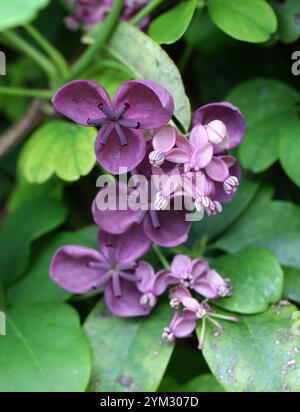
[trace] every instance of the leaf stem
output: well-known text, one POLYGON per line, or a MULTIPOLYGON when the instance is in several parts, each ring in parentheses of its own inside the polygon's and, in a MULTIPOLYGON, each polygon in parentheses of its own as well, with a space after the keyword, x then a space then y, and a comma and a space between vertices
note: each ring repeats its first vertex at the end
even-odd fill
POLYGON ((89 46, 86 50, 73 66, 72 69, 72 77, 75 78, 83 71, 87 68, 95 56, 98 51, 110 37, 117 23, 120 14, 122 10, 124 0, 115 0, 110 13, 107 18, 102 24, 101 29, 98 36, 93 44, 89 46))
POLYGON ((170 268, 170 266, 166 258, 162 252, 158 245, 154 244, 153 247, 153 249, 160 261, 166 270, 170 268))
POLYGON ((40 52, 30 44, 19 36, 18 34, 12 31, 6 31, 1 33, 1 37, 6 41, 8 41, 10 46, 15 49, 26 55, 39 65, 47 75, 50 80, 55 80, 57 76, 55 67, 47 57, 40 52))
POLYGON ((138 25, 141 21, 155 10, 164 0, 153 0, 150 2, 143 8, 131 19, 131 23, 135 25, 138 25))
POLYGON ((68 78, 70 75, 70 69, 66 60, 62 54, 39 32, 35 27, 30 24, 25 24, 23 27, 24 29, 41 48, 45 52, 46 52, 50 59, 55 63, 63 78, 68 78))
POLYGON ((1 87, 0 85, 0 94, 3 95, 19 96, 26 97, 38 97, 42 98, 49 99, 53 96, 54 92, 50 90, 38 89, 14 88, 16 87, 1 87))

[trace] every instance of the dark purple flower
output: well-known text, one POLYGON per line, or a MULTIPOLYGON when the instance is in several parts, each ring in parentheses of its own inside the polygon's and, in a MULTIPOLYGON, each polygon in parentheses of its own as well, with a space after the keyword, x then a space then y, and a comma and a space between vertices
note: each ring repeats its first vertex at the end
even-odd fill
POLYGON ((246 133, 246 125, 242 114, 237 107, 228 102, 219 102, 205 105, 196 110, 193 116, 192 123, 193 126, 200 124, 204 127, 211 142, 220 137, 221 141, 217 144, 216 151, 219 152, 223 149, 228 150, 240 145, 246 133), (224 128, 221 123, 226 127, 224 128))
POLYGON ((67 245, 60 248, 53 256, 50 268, 50 275, 54 282, 69 291, 80 294, 88 292, 96 288, 104 288, 105 301, 108 307, 114 315, 129 317, 147 315, 154 306, 155 301, 147 302, 143 297, 146 289, 152 292, 157 296, 159 290, 154 286, 155 282, 149 274, 151 270, 147 264, 142 262, 138 266, 135 261, 149 249, 151 243, 138 226, 134 226, 123 235, 115 236, 102 232, 99 239, 100 251, 76 245, 67 245))
POLYGON ((174 104, 171 96, 165 88, 149 80, 134 80, 123 83, 119 88, 112 103, 107 93, 103 87, 94 81, 76 80, 63 85, 56 93, 52 101, 57 111, 77 123, 86 126, 96 126, 100 127, 95 143, 95 152, 98 162, 109 171, 114 174, 120 173, 120 167, 128 171, 132 170, 143 160, 146 150, 145 138, 141 130, 157 129, 165 125, 170 119, 174 110, 174 104))
POLYGON ((208 262, 203 259, 197 259, 191 260, 189 256, 180 254, 175 256, 172 262, 170 269, 163 269, 158 273, 166 284, 170 285, 173 284, 180 284, 197 292, 206 298, 215 299, 222 297, 230 296, 232 293, 232 287, 230 283, 227 279, 223 279, 218 272, 210 268, 208 262))

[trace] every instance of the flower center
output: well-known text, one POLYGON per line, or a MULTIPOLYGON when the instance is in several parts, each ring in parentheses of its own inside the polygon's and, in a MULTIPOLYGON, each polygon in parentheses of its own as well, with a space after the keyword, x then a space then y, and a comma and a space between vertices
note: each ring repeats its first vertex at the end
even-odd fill
POLYGON ((100 103, 98 106, 99 110, 104 114, 104 117, 97 118, 93 119, 88 118, 87 123, 90 126, 100 126, 98 127, 106 126, 105 132, 102 137, 102 144, 104 145, 108 142, 109 138, 114 130, 117 134, 121 145, 123 146, 127 145, 127 141, 126 136, 124 129, 128 128, 136 129, 140 128, 140 123, 136 121, 128 120, 124 117, 124 115, 130 107, 129 103, 124 103, 122 108, 117 111, 111 109, 103 103, 100 103))
POLYGON ((190 273, 184 273, 180 275, 180 282, 183 286, 187 287, 191 287, 193 285, 194 281, 194 276, 190 273))
POLYGON ((143 294, 140 299, 140 303, 142 306, 149 307, 151 308, 155 306, 156 302, 156 298, 154 294, 150 292, 143 294))

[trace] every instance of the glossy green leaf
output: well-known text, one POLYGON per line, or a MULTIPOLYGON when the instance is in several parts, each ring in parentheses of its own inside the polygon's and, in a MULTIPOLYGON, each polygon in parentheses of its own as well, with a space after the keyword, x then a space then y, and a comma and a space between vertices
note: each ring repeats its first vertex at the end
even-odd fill
POLYGON ((36 131, 35 131, 26 144, 21 155, 20 164, 21 171, 26 179, 31 183, 42 183, 46 181, 55 174, 64 181, 75 181, 89 173, 95 165, 94 143, 96 136, 96 130, 93 128, 80 126, 76 124, 61 120, 56 120, 44 124, 36 131))
POLYGON ((211 264, 224 278, 228 278, 232 282, 233 288, 233 293, 231 297, 220 299, 215 302, 215 304, 225 309, 235 312, 246 314, 252 314, 259 313, 266 310, 269 306, 269 304, 276 303, 280 300, 283 290, 283 272, 276 258, 267 249, 248 249, 235 254, 222 256, 211 260, 211 264))
POLYGON ((196 8, 197 2, 196 0, 185 0, 177 5, 173 8, 160 15, 155 19, 154 19, 150 25, 148 32, 151 37, 160 44, 171 44, 175 42, 181 38, 185 32, 190 23, 196 8))
POLYGON ((284 270, 284 296, 288 298, 290 300, 297 303, 300 303, 300 270, 296 268, 289 267, 285 267, 284 270))
POLYGON ((300 170, 299 166, 300 162, 300 121, 298 117, 291 121, 284 124, 286 131, 284 135, 281 139, 279 145, 279 156, 280 162, 283 168, 292 181, 300 187, 300 170))
MULTIPOLYGON (((218 337, 214 336, 215 329, 208 323, 205 335, 205 343, 203 353, 212 372, 224 388, 230 392, 300 392, 300 358, 299 354, 300 340, 299 327, 297 328, 296 321, 291 318, 297 310, 295 306, 281 306, 277 305, 262 314, 249 316, 243 315, 239 317, 239 323, 223 322, 224 330, 218 337)), ((199 327, 197 332, 199 335, 201 327, 199 327)))
POLYGON ((66 214, 66 210, 63 204, 57 200, 44 198, 28 202, 9 216, 0 230, 0 250, 1 274, 4 284, 10 284, 20 277, 24 271, 28 261, 30 246, 32 242, 47 233, 59 226, 64 221, 66 214))
POLYGON ((232 253, 236 252, 248 247, 267 247, 276 256, 283 265, 300 268, 300 257, 299 253, 300 247, 300 208, 292 203, 281 201, 274 201, 270 202, 266 201, 257 205, 255 204, 233 225, 229 231, 216 242, 217 247, 232 253))
POLYGON ((40 9, 46 7, 50 0, 11 0, 9 1, 1 1, 0 6, 0 30, 8 29, 29 22, 34 19, 37 15, 40 9))
POLYGON ((280 142, 288 137, 292 131, 297 115, 297 104, 299 101, 299 94, 296 90, 285 84, 273 79, 262 79, 258 78, 239 85, 231 91, 227 97, 227 100, 240 107, 245 117, 248 130, 245 138, 239 149, 239 157, 241 162, 244 167, 258 173, 264 171, 269 167, 278 159, 280 142))
POLYGON ((78 314, 70 306, 63 304, 38 304, 40 305, 6 310, 6 317, 7 327, 6 336, 0 338, 0 390, 6 392, 61 392, 65 391, 70 392, 84 391, 88 383, 90 374, 91 364, 89 348, 81 329, 78 314))
POLYGON ((88 241, 85 237, 77 233, 66 233, 68 232, 56 235, 51 240, 47 239, 32 261, 28 272, 24 278, 7 290, 6 295, 6 303, 15 306, 25 306, 32 303, 53 303, 63 301, 69 298, 72 294, 56 285, 49 277, 49 268, 52 257, 56 250, 63 245, 72 244, 85 246, 89 247, 93 246, 92 242, 88 241))
MULTIPOLYGON (((175 105, 175 116, 185 129, 188 130, 191 117, 191 110, 189 101, 184 88, 180 73, 174 63, 163 49, 153 40, 139 29, 126 22, 120 22, 113 34, 107 49, 109 53, 122 63, 134 74, 136 78, 149 79, 162 85, 170 92, 174 99, 175 105)), ((97 30, 86 35, 83 41, 93 43, 97 30)))
POLYGON ((277 28, 277 22, 275 13, 269 4, 264 0, 208 0, 208 10, 211 18, 218 28, 222 30, 230 36, 238 40, 240 40, 255 43, 259 43, 267 41, 277 28))
POLYGON ((169 322, 172 314, 167 303, 160 304, 149 317, 130 319, 115 317, 106 309, 104 303, 100 302, 90 314, 84 324, 84 329, 92 350, 93 360, 93 368, 91 386, 91 390, 97 392, 118 392, 155 391, 158 387, 166 368, 173 349, 173 345, 164 343, 161 336, 163 329, 169 322))
POLYGON ((281 1, 275 0, 271 0, 271 4, 275 11, 277 16, 278 22, 278 29, 277 34, 280 40, 285 43, 292 43, 296 41, 300 36, 300 26, 299 22, 300 14, 300 4, 299 0, 287 0, 281 1))
POLYGON ((224 392, 223 388, 212 374, 207 373, 196 377, 184 385, 180 386, 179 392, 224 392))

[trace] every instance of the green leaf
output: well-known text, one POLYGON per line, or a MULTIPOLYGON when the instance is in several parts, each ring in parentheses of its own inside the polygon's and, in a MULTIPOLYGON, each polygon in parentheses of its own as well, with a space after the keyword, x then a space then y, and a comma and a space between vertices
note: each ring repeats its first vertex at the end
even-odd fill
POLYGON ((284 296, 285 296, 292 301, 299 303, 300 303, 300 270, 296 268, 289 267, 285 267, 284 270, 284 296))
POLYGON ((11 0, 9 1, 1 1, 0 8, 0 17, 1 15, 0 24, 0 30, 5 30, 32 21, 37 15, 40 9, 46 7, 50 0, 11 0))
POLYGON ((298 117, 297 118, 285 123, 284 126, 286 130, 285 134, 281 138, 279 145, 279 156, 280 162, 283 168, 292 181, 297 185, 300 186, 300 170, 299 166, 300 160, 300 148, 299 144, 300 128, 300 121, 298 117))
POLYGON ((211 18, 218 28, 222 30, 230 36, 238 40, 254 43, 259 43, 267 41, 277 28, 277 23, 276 16, 272 8, 265 0, 208 0, 208 10, 211 18))
MULTIPOLYGON (((111 38, 110 42, 107 48, 110 54, 125 65, 135 76, 136 78, 149 79, 162 85, 170 92, 174 99, 175 105, 175 115, 185 130, 189 129, 191 117, 191 110, 189 101, 184 88, 180 73, 174 63, 163 49, 147 35, 137 28, 126 22, 119 22, 119 23, 111 38)), ((94 38, 98 31, 93 31, 85 36, 84 41, 89 43, 94 42, 94 38)))
MULTIPOLYGON (((230 392, 278 392, 285 391, 298 392, 300 388, 300 360, 299 353, 300 337, 295 334, 295 322, 292 318, 293 314, 298 309, 294 306, 281 306, 277 305, 262 314, 249 316, 243 315, 239 317, 239 323, 224 322, 224 330, 218 337, 214 336, 215 329, 208 323, 205 335, 205 342, 203 353, 212 372, 226 390, 230 392)), ((196 333, 200 334, 200 327, 196 333)))
POLYGON ((215 302, 216 305, 234 312, 246 314, 252 314, 259 313, 267 309, 271 303, 276 303, 280 300, 283 290, 283 272, 276 258, 267 249, 248 249, 235 254, 222 256, 211 260, 211 265, 225 278, 229 278, 233 286, 233 294, 231 297, 220 299, 215 302))
POLYGON ((66 210, 63 204, 57 200, 45 198, 28 202, 9 216, 0 230, 0 248, 1 276, 5 285, 11 284, 22 275, 28 262, 30 247, 31 243, 35 240, 59 226, 64 220, 66 216, 66 210))
POLYGON ((59 178, 66 181, 76 181, 82 176, 89 174, 95 164, 94 143, 96 136, 96 130, 93 128, 80 126, 76 124, 61 120, 46 123, 36 130, 26 144, 22 152, 20 162, 20 169, 26 179, 31 183, 43 183, 56 173, 59 178))
POLYGON ((181 386, 179 392, 224 392, 223 388, 212 374, 207 373, 196 377, 184 385, 181 386))
POLYGON ((290 134, 297 115, 297 104, 299 101, 299 94, 296 90, 285 84, 273 79, 263 79, 259 78, 241 84, 232 90, 227 97, 228 100, 239 107, 242 111, 245 117, 248 130, 245 138, 239 149, 239 157, 241 162, 244 167, 258 173, 264 171, 269 167, 278 159, 280 142, 285 139, 290 134))
POLYGON ((175 42, 181 38, 185 32, 190 23, 196 8, 197 2, 196 0, 185 0, 173 8, 162 14, 152 21, 149 28, 148 32, 151 37, 160 44, 171 44, 175 42))
POLYGON ((60 392, 64 391, 71 392, 84 391, 89 380, 91 365, 89 348, 80 327, 79 317, 74 309, 64 304, 40 304, 36 306, 10 309, 6 313, 7 332, 5 336, 0 338, 0 366, 1 370, 0 381, 1 391, 8 392, 42 392, 60 392))
POLYGON ((266 201, 254 205, 233 225, 229 231, 216 242, 216 246, 231 253, 236 252, 248 247, 266 247, 274 254, 283 265, 300 268, 300 257, 299 253, 300 245, 300 208, 291 203, 282 201, 274 201, 270 202, 266 201))
POLYGON ((170 321, 171 313, 167 303, 160 304, 148 318, 127 319, 113 316, 105 307, 104 303, 100 302, 88 317, 84 325, 84 330, 91 346, 93 357, 93 366, 91 390, 97 392, 104 392, 108 391, 115 392, 155 391, 158 387, 168 363, 173 349, 173 344, 167 344, 163 342, 161 337, 163 329, 170 321))
POLYGON ((11 305, 16 306, 26 305, 36 303, 53 303, 63 301, 69 298, 72 294, 56 285, 49 276, 49 268, 52 257, 56 250, 62 246, 68 244, 85 246, 90 247, 94 245, 83 236, 78 233, 69 233, 65 232, 55 236, 51 240, 47 239, 45 241, 37 256, 35 256, 31 263, 29 271, 24 278, 7 290, 6 295, 6 302, 11 305))
POLYGON ((300 26, 298 21, 300 14, 300 5, 299 0, 294 0, 276 1, 272 0, 271 4, 275 11, 277 16, 278 22, 278 29, 277 33, 281 41, 285 43, 292 43, 296 41, 300 36, 300 26))

